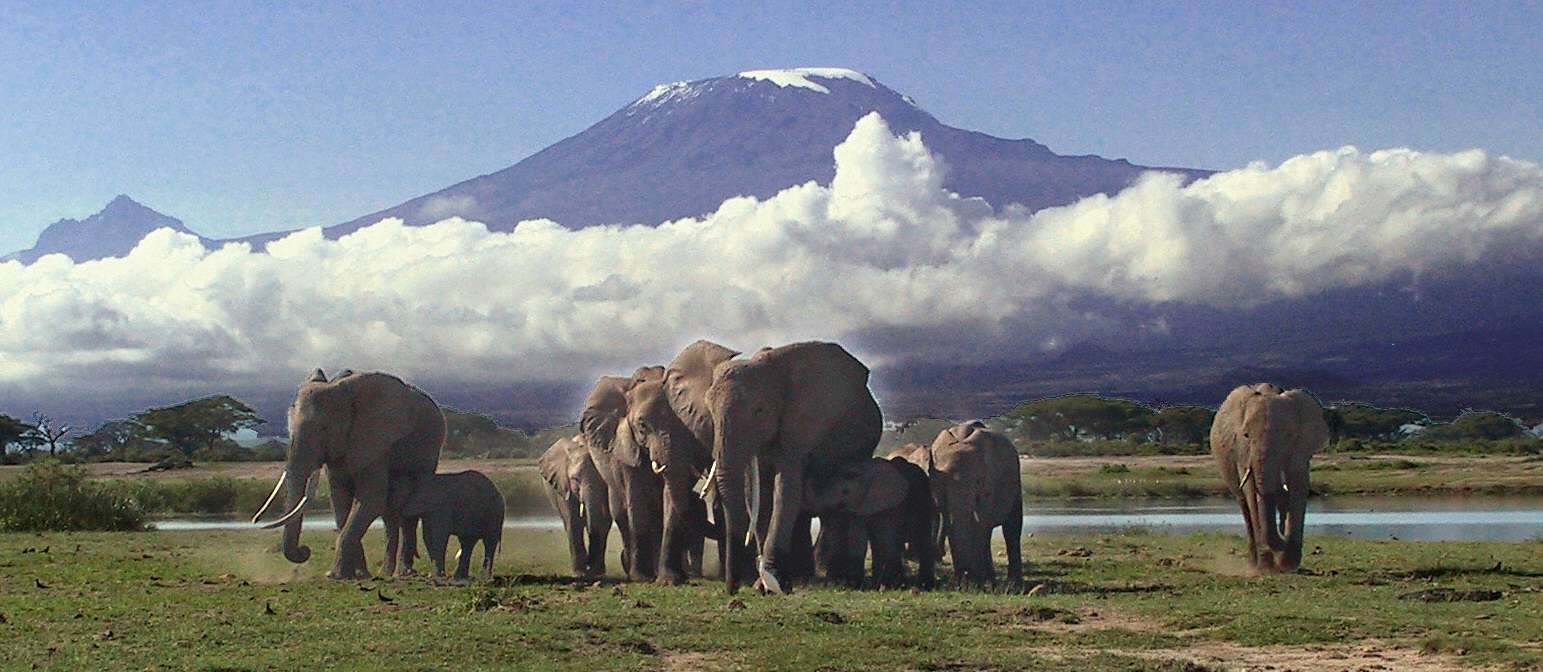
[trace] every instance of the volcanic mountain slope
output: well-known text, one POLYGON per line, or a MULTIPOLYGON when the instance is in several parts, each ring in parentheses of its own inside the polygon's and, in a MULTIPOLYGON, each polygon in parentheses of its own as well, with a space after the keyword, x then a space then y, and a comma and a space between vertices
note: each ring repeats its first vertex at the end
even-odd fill
MULTIPOLYGON (((979 196, 998 207, 1016 203, 1035 209, 1066 204, 1095 193, 1113 194, 1149 168, 1096 156, 1063 156, 1030 139, 1004 139, 945 125, 911 101, 866 74, 839 68, 748 71, 736 75, 661 85, 584 131, 497 172, 472 179, 325 230, 329 237, 341 236, 390 216, 412 225, 428 224, 453 215, 486 222, 494 230, 507 230, 522 219, 547 218, 571 228, 612 223, 652 224, 714 211, 728 198, 745 195, 766 198, 785 188, 811 181, 828 184, 834 175, 832 149, 848 136, 858 118, 877 110, 896 133, 919 131, 928 148, 946 164, 945 187, 966 197, 979 196)), ((1162 168, 1197 178, 1207 171, 1162 168)), ((276 237, 271 234, 252 239, 260 242, 276 237)))
MULTIPOLYGON (((170 228, 179 232, 197 235, 176 218, 162 214, 139 203, 125 195, 118 195, 100 211, 82 220, 62 219, 48 226, 40 235, 36 244, 31 248, 0 257, 0 261, 16 260, 29 265, 47 254, 63 254, 78 262, 125 255, 152 231, 163 228, 170 228)), ((199 236, 208 247, 213 242, 199 236)))

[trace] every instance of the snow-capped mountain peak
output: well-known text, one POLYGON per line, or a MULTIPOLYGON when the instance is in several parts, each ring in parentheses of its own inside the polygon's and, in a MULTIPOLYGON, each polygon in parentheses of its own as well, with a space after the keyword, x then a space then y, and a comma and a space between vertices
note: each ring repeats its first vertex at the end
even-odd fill
POLYGON ((845 68, 816 67, 804 68, 752 70, 739 73, 737 77, 754 80, 771 82, 782 88, 793 87, 812 90, 824 94, 829 94, 830 90, 825 86, 813 81, 813 79, 844 79, 858 82, 873 88, 877 88, 873 80, 863 73, 845 68))

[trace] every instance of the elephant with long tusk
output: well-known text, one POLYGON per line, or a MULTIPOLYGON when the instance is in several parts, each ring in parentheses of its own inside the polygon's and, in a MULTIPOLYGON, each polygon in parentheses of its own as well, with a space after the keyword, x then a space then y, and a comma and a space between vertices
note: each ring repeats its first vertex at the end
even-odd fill
POLYGON ((290 443, 285 468, 271 495, 253 518, 254 524, 273 507, 281 491, 285 493, 284 515, 264 528, 283 527, 283 555, 292 562, 303 563, 310 558, 310 548, 299 543, 305 506, 313 497, 316 472, 325 467, 338 535, 334 565, 327 576, 340 579, 369 577, 361 539, 376 518, 386 518, 387 551, 382 573, 409 573, 416 550, 416 526, 404 526, 397 501, 387 496, 394 486, 406 499, 417 483, 435 472, 447 430, 441 409, 427 394, 389 374, 347 372, 330 381, 319 368, 300 388, 288 412, 290 443))
POLYGON ((1285 391, 1269 383, 1234 388, 1219 408, 1210 433, 1212 453, 1231 493, 1237 500, 1245 522, 1251 564, 1261 572, 1295 571, 1301 563, 1306 504, 1310 488, 1309 469, 1311 456, 1326 445, 1330 433, 1321 405, 1303 390, 1285 391))

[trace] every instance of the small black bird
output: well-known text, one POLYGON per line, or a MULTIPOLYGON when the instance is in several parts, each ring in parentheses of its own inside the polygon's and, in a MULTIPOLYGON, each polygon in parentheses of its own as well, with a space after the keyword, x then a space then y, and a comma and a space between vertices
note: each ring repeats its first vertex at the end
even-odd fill
POLYGON ((41 581, 41 580, 34 578, 35 586, 39 589, 48 589, 51 587, 41 581))
POLYGON ((276 615, 276 612, 271 608, 271 603, 265 602, 264 611, 265 615, 276 615))

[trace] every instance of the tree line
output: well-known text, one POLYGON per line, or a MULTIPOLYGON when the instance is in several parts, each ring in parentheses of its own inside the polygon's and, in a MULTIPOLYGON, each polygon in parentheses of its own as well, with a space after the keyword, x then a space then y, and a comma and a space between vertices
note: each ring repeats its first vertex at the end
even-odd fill
MULTIPOLYGON (((86 434, 39 412, 26 421, 0 413, 0 450, 7 462, 25 462, 44 455, 75 461, 282 461, 287 447, 281 439, 270 439, 254 446, 242 446, 231 437, 241 430, 255 430, 266 423, 255 410, 231 396, 219 395, 144 411, 130 417, 107 422, 86 434)), ((1099 453, 1093 444, 1114 442, 1142 447, 1137 452, 1204 452, 1214 410, 1194 405, 1154 406, 1134 400, 1090 394, 1075 394, 1028 401, 986 422, 1009 436, 1024 450, 1049 455, 1099 453)), ((1326 406, 1333 448, 1347 450, 1400 441, 1451 442, 1536 440, 1536 432, 1519 420, 1498 412, 1474 410, 1442 422, 1416 410, 1383 408, 1358 402, 1341 402, 1326 406)), ((507 427, 486 415, 447 409, 447 457, 534 458, 559 437, 574 433, 572 425, 531 432, 507 427)), ((928 443, 953 420, 920 418, 889 428, 881 449, 886 451, 908 442, 928 443)))
MULTIPOLYGON (((117 461, 122 462, 273 461, 284 460, 288 446, 283 439, 271 438, 251 446, 242 445, 233 438, 239 431, 256 430, 266 423, 254 409, 232 396, 216 395, 165 407, 149 409, 125 418, 108 421, 85 434, 42 413, 34 414, 28 422, 0 413, 0 454, 6 463, 24 463, 43 456, 78 462, 117 461)), ((530 432, 502 426, 489 416, 445 409, 447 424, 447 457, 536 457, 559 437, 576 431, 571 425, 530 432)))
MULTIPOLYGON (((1158 453, 1205 453, 1214 412, 1212 408, 1190 405, 1155 406, 1128 399, 1090 394, 1074 394, 1027 401, 1003 414, 984 420, 989 426, 1010 436, 1024 452, 1047 456, 1128 451, 1158 453), (1101 445, 1116 442, 1127 447, 1101 445)), ((1519 419, 1495 411, 1471 410, 1444 422, 1416 410, 1383 408, 1359 402, 1341 402, 1327 405, 1325 411, 1331 431, 1331 449, 1357 450, 1370 445, 1416 441, 1428 443, 1520 441, 1536 441, 1543 427, 1532 429, 1519 419)), ((951 419, 921 418, 890 428, 883 449, 891 449, 909 442, 929 443, 937 432, 955 422, 951 419)))

